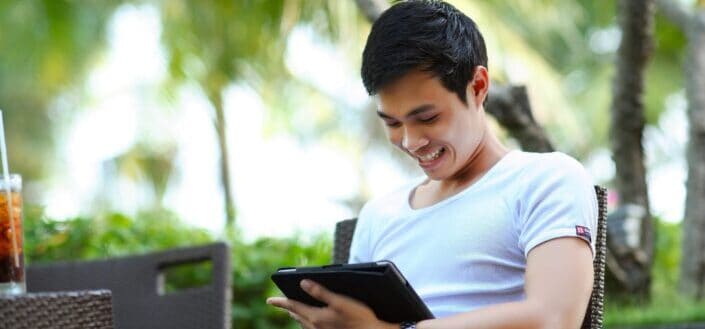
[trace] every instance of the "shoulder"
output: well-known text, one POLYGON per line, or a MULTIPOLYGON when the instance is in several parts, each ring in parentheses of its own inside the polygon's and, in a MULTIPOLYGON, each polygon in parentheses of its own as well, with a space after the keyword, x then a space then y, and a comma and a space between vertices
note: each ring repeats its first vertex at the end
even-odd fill
POLYGON ((547 172, 556 173, 555 170, 562 172, 585 172, 584 168, 581 163, 572 157, 564 153, 559 152, 543 153, 520 152, 520 161, 522 161, 524 172, 537 172, 535 173, 547 172))
POLYGON ((417 183, 405 185, 397 188, 392 191, 377 197, 371 199, 364 204, 358 215, 354 236, 356 237, 353 241, 353 246, 360 249, 363 244, 369 244, 373 236, 391 220, 403 213, 408 206, 408 194, 417 183))
POLYGON ((549 200, 567 200, 585 199, 589 200, 594 193, 593 182, 592 178, 582 164, 572 157, 561 152, 543 153, 537 153, 521 152, 522 165, 519 183, 517 197, 521 200, 531 203, 545 203, 549 200))
POLYGON ((541 185, 571 182, 592 185, 592 180, 582 164, 572 157, 566 154, 560 152, 544 153, 521 152, 519 157, 521 164, 520 174, 523 181, 527 187, 541 185))
POLYGON ((360 219, 375 218, 385 218, 402 213, 408 206, 408 198, 409 194, 414 187, 419 184, 419 179, 414 179, 414 180, 389 192, 371 199, 367 202, 365 204, 361 210, 359 216, 360 219))

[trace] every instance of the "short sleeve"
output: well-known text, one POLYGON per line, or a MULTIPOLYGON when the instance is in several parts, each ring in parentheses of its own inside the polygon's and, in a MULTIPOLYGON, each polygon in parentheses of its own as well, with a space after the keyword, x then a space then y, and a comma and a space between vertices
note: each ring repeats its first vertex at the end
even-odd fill
POLYGON ((531 177, 523 177, 524 189, 520 191, 519 236, 519 247, 523 250, 525 257, 536 246, 549 240, 564 237, 576 237, 589 243, 594 259, 595 251, 595 245, 593 236, 597 226, 597 202, 592 180, 580 163, 566 155, 558 153, 547 154, 545 161, 541 161, 538 169, 525 171, 522 175, 527 175, 531 177))

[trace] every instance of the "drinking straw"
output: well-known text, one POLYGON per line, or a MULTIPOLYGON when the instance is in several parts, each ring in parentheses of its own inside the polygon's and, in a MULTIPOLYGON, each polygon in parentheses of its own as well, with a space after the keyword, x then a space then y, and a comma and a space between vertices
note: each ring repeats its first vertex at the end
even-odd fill
POLYGON ((20 267, 19 258, 19 251, 16 238, 17 232, 13 218, 12 203, 12 196, 11 192, 9 168, 7 156, 6 144, 4 130, 3 113, 0 109, 0 152, 2 163, 2 179, 4 180, 7 202, 7 208, 12 232, 11 236, 12 246, 14 251, 14 257, 15 267, 20 267))

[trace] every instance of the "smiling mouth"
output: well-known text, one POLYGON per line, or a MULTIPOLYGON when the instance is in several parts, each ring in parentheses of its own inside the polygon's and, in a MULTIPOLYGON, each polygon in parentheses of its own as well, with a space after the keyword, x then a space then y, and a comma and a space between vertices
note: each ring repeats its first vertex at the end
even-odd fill
POLYGON ((427 163, 433 161, 437 159, 444 153, 445 149, 445 148, 442 147, 437 150, 433 152, 427 154, 421 155, 417 155, 417 157, 421 163, 427 163))

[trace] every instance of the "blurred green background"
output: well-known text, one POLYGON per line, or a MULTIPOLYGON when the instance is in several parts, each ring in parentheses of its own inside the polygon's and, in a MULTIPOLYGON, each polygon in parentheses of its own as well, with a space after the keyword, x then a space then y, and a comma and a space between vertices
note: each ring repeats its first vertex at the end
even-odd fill
MULTIPOLYGON (((26 256, 29 263, 73 259, 90 259, 136 253, 226 239, 232 247, 234 328, 270 328, 295 327, 285 314, 264 305, 264 298, 278 293, 267 277, 276 267, 330 262, 333 223, 356 215, 363 202, 422 172, 389 147, 359 79, 360 54, 370 26, 353 0, 228 0, 188 1, 7 0, 0 2, 0 97, 8 143, 10 168, 24 176, 26 256)), ((597 184, 610 187, 615 174, 608 144, 609 115, 615 54, 620 39, 615 2, 579 0, 485 1, 449 1, 474 18, 487 39, 491 77, 495 83, 526 85, 535 115, 558 149, 583 161, 597 184)), ((682 63, 687 42, 683 33, 657 12, 654 31, 655 48, 646 73, 644 149, 646 153, 651 211, 658 219, 655 262, 650 301, 606 297, 607 327, 705 321, 705 303, 688 300, 677 292, 686 172, 685 152, 687 125, 682 63)), ((518 146, 496 123, 496 129, 509 145, 518 146)), ((695 6, 695 1, 681 1, 684 5, 695 6)))

